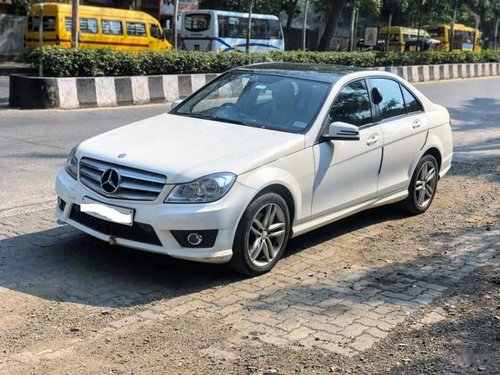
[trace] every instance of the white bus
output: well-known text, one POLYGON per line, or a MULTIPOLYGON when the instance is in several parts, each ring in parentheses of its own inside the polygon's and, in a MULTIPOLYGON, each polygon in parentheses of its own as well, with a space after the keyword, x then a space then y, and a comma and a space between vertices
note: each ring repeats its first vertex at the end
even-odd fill
MULTIPOLYGON (((243 13, 212 10, 194 10, 192 11, 187 11, 183 14, 181 30, 180 36, 185 49, 191 51, 234 51, 245 52, 246 46, 246 39, 248 27, 248 13, 243 13)), ((278 17, 272 15, 252 14, 251 27, 250 52, 263 52, 284 50, 284 41, 282 28, 278 17)))

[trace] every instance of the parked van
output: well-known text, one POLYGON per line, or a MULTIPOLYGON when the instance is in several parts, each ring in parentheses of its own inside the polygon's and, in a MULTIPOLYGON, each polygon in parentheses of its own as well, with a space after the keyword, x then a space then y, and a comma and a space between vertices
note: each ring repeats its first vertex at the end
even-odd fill
MULTIPOLYGON (((419 30, 415 28, 404 27, 398 26, 393 26, 390 28, 389 45, 389 51, 400 52, 404 52, 406 42, 411 39, 416 38, 420 35, 421 39, 426 39, 430 38, 429 34, 422 28, 419 33, 419 30)), ((388 27, 384 25, 384 27, 379 28, 379 35, 378 35, 380 43, 379 47, 384 50, 385 46, 385 42, 387 41, 388 27), (381 44, 383 40, 384 45, 381 44)))
MULTIPOLYGON (((160 24, 156 19, 144 12, 119 9, 88 6, 79 6, 79 46, 86 48, 108 48, 123 51, 143 51, 150 50, 154 51, 169 50, 172 46, 164 37, 160 24)), ((39 32, 40 16, 43 11, 43 45, 58 45, 65 48, 71 48, 72 12, 71 4, 55 3, 44 3, 42 11, 40 8, 41 4, 33 4, 26 18, 24 33, 25 48, 39 47, 39 32)))
MULTIPOLYGON (((477 29, 463 25, 463 24, 456 23, 453 28, 454 37, 452 45, 452 50, 457 51, 468 51, 481 52, 481 32, 477 29)), ((447 24, 433 24, 425 27, 427 31, 432 37, 441 41, 441 50, 450 51, 450 43, 452 31, 451 25, 447 24)))

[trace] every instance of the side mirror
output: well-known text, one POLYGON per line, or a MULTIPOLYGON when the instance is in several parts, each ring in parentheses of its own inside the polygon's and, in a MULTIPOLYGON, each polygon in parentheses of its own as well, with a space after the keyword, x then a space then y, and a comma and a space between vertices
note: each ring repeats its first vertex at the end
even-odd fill
POLYGON ((360 139, 359 135, 359 131, 357 126, 343 122, 334 122, 329 125, 328 132, 323 136, 331 140, 350 140, 354 141, 360 139))
POLYGON ((383 98, 378 88, 374 87, 371 92, 372 96, 372 100, 374 104, 378 105, 382 100, 383 98))
POLYGON ((179 99, 180 100, 174 100, 171 104, 170 110, 172 110, 180 104, 183 100, 179 99))

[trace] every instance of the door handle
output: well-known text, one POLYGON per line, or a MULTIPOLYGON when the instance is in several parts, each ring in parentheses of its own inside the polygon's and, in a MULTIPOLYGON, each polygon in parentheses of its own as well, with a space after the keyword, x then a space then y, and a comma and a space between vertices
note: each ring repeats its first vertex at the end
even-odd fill
POLYGON ((419 119, 417 119, 413 122, 412 127, 413 129, 417 129, 421 127, 422 123, 423 122, 419 119))
POLYGON ((379 138, 378 134, 375 134, 371 136, 367 139, 366 143, 369 147, 370 146, 378 142, 379 138))

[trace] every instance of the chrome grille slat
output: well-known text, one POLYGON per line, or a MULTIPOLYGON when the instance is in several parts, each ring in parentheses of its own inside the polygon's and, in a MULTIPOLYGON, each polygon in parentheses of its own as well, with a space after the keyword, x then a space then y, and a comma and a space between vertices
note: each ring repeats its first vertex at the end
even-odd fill
POLYGON ((87 167, 81 166, 80 167, 80 174, 85 176, 93 180, 99 181, 101 177, 102 173, 97 172, 94 170, 87 167))
POLYGON ((162 190, 164 188, 157 185, 151 185, 139 180, 135 180, 132 182, 127 181, 129 180, 122 179, 122 181, 120 184, 121 189, 136 189, 140 187, 145 191, 155 192, 159 194, 162 190))
POLYGON ((86 186, 99 194, 109 198, 145 201, 152 201, 158 198, 164 187, 167 180, 165 176, 155 173, 141 170, 116 164, 88 158, 84 158, 80 159, 79 176, 80 181, 86 186), (119 189, 113 193, 109 193, 103 190, 101 183, 102 174, 109 169, 113 169, 117 171, 121 178, 119 189))
POLYGON ((117 164, 98 161, 93 159, 83 158, 80 162, 80 166, 84 165, 85 166, 103 172, 110 168, 114 168, 119 172, 121 177, 127 177, 133 179, 135 179, 164 184, 166 183, 166 177, 160 175, 152 172, 149 172, 126 167, 117 164))

